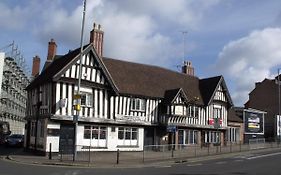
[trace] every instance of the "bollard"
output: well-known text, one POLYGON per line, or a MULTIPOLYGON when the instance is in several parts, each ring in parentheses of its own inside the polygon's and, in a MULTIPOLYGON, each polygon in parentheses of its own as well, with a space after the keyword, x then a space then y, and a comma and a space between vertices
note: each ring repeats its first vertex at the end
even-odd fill
POLYGON ((120 152, 118 148, 117 151, 117 159, 116 163, 119 164, 119 156, 120 152))
POLYGON ((88 162, 88 166, 90 166, 91 158, 91 149, 90 151, 91 147, 89 145, 89 151, 88 155, 89 153, 88 162))
POLYGON ((50 142, 49 147, 49 160, 53 159, 52 158, 52 144, 50 142))
POLYGON ((240 140, 239 149, 241 153, 242 150, 242 142, 240 140))
POLYGON ((218 154, 218 145, 216 145, 216 154, 218 154))
POLYGON ((143 148, 143 164, 145 161, 145 153, 143 148))
POLYGON ((171 154, 172 152, 171 156, 173 159, 174 155, 174 148, 172 146, 172 150, 171 154))
POLYGON ((208 149, 208 155, 210 155, 210 144, 207 145, 208 149))

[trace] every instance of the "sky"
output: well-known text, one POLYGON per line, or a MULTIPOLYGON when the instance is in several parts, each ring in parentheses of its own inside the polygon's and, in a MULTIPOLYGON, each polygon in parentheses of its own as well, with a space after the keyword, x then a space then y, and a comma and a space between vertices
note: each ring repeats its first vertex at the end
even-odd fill
MULTIPOLYGON (((248 94, 254 87, 256 82, 262 81, 266 78, 274 78, 277 74, 277 69, 281 67, 281 0, 275 0, 156 0, 87 0, 84 39, 84 44, 89 43, 89 34, 94 22, 101 25, 104 32, 104 56, 124 60, 147 64, 156 65, 177 71, 179 71, 184 60, 191 61, 197 75, 200 79, 219 75, 223 75, 235 105, 242 106, 248 99, 248 94), (188 32, 184 36, 183 32, 188 32)), ((52 37, 56 42, 58 47, 57 54, 62 55, 80 46, 83 0, 70 1, 66 0, 0 0, 0 51, 8 53, 12 47, 6 47, 14 41, 20 51, 20 56, 25 59, 25 63, 31 70, 32 58, 37 54, 41 59, 41 68, 46 60, 48 43, 52 37)))

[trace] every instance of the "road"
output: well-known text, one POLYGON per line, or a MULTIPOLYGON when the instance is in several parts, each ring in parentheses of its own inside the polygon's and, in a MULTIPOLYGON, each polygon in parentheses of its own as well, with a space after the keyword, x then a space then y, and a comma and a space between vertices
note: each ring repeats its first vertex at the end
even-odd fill
POLYGON ((281 174, 281 168, 280 164, 281 160, 281 152, 271 152, 253 154, 249 153, 246 154, 229 158, 223 158, 214 160, 182 163, 178 164, 162 165, 152 167, 132 168, 109 168, 105 169, 93 168, 62 167, 57 167, 37 165, 29 165, 18 163, 13 162, 5 160, 0 160, 0 175, 14 175, 18 174, 25 175, 35 174, 46 175, 91 175, 95 174, 102 175, 144 175, 142 174, 153 175, 264 175, 266 174, 270 175, 281 174))

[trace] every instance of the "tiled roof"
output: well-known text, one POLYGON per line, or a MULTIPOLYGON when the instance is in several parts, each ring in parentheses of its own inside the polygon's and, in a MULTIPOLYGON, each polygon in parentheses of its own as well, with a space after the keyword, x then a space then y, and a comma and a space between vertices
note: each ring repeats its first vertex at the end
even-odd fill
POLYGON ((244 116, 240 116, 240 118, 237 112, 236 112, 234 108, 230 108, 228 112, 228 116, 227 120, 230 122, 236 122, 243 123, 243 119, 241 118, 244 116))
MULTIPOLYGON (((197 76, 192 76, 177 72, 168 69, 155 66, 135 63, 124 61, 108 58, 102 58, 102 62, 103 62, 105 66, 113 80, 114 84, 118 89, 119 93, 130 96, 132 95, 137 96, 143 97, 160 98, 164 98, 166 93, 171 90, 182 89, 189 100, 200 105, 208 105, 208 104, 222 76, 213 77, 200 80, 197 76)), ((26 89, 30 89, 44 83, 52 81, 54 76, 66 66, 70 62, 74 60, 78 56, 80 52, 80 47, 75 50, 71 51, 67 54, 58 58, 53 60, 53 61, 46 69, 41 72, 41 74, 32 81, 26 89)), ((85 49, 91 50, 92 45, 88 45, 84 46, 84 50, 85 49)))
POLYGON ((182 88, 185 93, 189 99, 193 99, 199 97, 199 100, 195 103, 203 105, 203 103, 199 87, 199 80, 197 77, 188 75, 170 70, 156 66, 147 65, 118 60, 113 59, 109 58, 103 58, 103 61, 105 64, 114 81, 118 88, 120 93, 129 95, 132 94, 142 96, 152 97, 159 98, 164 98, 166 90, 177 89, 182 88))
POLYGON ((214 77, 203 79, 200 80, 200 90, 203 97, 204 104, 208 104, 209 103, 211 99, 222 76, 217 76, 215 77, 214 77))
MULTIPOLYGON (((53 60, 53 62, 48 65, 40 74, 40 75, 33 80, 27 87, 26 89, 30 89, 35 87, 45 82, 50 82, 55 74, 65 67, 67 64, 68 63, 76 57, 80 52, 80 48, 78 48, 74 50, 65 55, 53 60)), ((90 45, 87 45, 83 47, 85 48, 89 46, 90 45)))

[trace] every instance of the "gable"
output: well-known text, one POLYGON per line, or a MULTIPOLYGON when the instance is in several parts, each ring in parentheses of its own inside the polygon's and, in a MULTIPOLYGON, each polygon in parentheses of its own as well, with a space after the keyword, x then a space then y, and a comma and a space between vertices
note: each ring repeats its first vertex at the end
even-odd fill
POLYGON ((188 99, 186 95, 182 89, 180 88, 176 89, 168 90, 165 92, 164 99, 164 103, 169 105, 172 104, 183 104, 188 102, 188 99))
MULTIPOLYGON (((101 85, 110 86, 111 86, 116 93, 118 93, 118 90, 111 77, 104 65, 101 59, 100 59, 92 45, 89 46, 91 47, 86 48, 83 53, 83 55, 81 61, 81 82, 85 81, 101 85)), ((54 81, 58 81, 60 79, 78 79, 79 75, 80 59, 80 54, 73 59, 60 71, 56 74, 53 78, 54 81)))
POLYGON ((183 90, 181 88, 180 90, 174 98, 172 102, 172 104, 186 104, 188 100, 183 90))
POLYGON ((214 99, 215 100, 226 102, 227 102, 227 99, 225 91, 223 89, 222 85, 219 85, 217 91, 215 92, 214 99))
MULTIPOLYGON (((81 80, 85 80, 96 83, 101 84, 109 84, 107 80, 103 71, 96 60, 91 52, 88 53, 82 57, 82 67, 81 80)), ((78 60, 73 64, 63 73, 59 76, 62 77, 76 79, 78 79, 79 75, 79 68, 80 60, 78 60)))
POLYGON ((231 97, 227 88, 224 80, 222 76, 221 78, 216 88, 216 89, 213 94, 211 101, 218 101, 226 103, 230 105, 231 106, 233 106, 233 103, 231 97))
POLYGON ((233 106, 233 103, 230 95, 225 82, 223 76, 218 76, 214 77, 203 79, 200 80, 200 89, 202 96, 204 100, 205 105, 209 105, 215 100, 225 102, 227 103, 231 106, 233 106))

